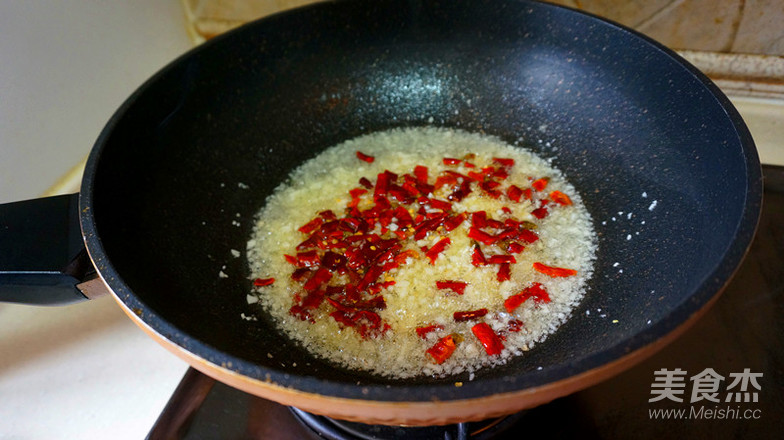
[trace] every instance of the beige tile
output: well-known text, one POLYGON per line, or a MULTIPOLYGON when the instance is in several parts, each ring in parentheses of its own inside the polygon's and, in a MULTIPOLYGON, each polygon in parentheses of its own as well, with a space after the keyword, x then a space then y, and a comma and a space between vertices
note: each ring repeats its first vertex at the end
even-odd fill
POLYGON ((630 27, 635 27, 671 4, 674 0, 574 0, 573 2, 580 9, 602 16, 630 27))
POLYGON ((671 48, 723 52, 727 52, 731 50, 737 28, 740 22, 743 0, 685 0, 677 3, 667 11, 640 25, 638 29, 671 48))
POLYGON ((736 36, 731 48, 733 52, 776 55, 784 55, 784 0, 746 0, 745 5, 736 36))
POLYGON ((314 0, 183 0, 187 8, 191 10, 196 17, 203 19, 211 19, 223 21, 248 21, 283 10, 314 2, 314 0))

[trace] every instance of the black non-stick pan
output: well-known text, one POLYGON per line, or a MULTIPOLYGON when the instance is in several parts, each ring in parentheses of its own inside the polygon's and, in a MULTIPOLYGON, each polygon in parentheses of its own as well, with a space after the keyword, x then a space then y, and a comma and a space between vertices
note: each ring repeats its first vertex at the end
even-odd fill
MULTIPOLYGON (((90 154, 76 208, 86 248, 100 280, 86 283, 93 289, 107 287, 132 319, 165 346, 209 375, 252 393, 317 413, 374 423, 423 424, 473 420, 523 409, 588 386, 630 366, 672 339, 713 302, 743 258, 753 236, 761 205, 761 177, 758 158, 749 132, 728 99, 707 78, 668 49, 628 29, 562 7, 525 1, 380 1, 323 3, 265 18, 207 42, 170 64, 136 91, 109 121, 90 154), (244 252, 255 214, 291 170, 329 146, 357 136, 384 129, 429 125, 490 134, 552 159, 583 196, 599 236, 598 258, 587 296, 565 325, 536 348, 503 366, 481 370, 474 376, 396 380, 344 369, 313 357, 278 331, 262 311, 245 301, 251 286, 244 252)), ((91 273, 78 257, 56 283, 72 285, 91 273)), ((3 292, 13 291, 24 276, 5 269, 3 292)), ((60 200, 63 214, 76 196, 60 200)))

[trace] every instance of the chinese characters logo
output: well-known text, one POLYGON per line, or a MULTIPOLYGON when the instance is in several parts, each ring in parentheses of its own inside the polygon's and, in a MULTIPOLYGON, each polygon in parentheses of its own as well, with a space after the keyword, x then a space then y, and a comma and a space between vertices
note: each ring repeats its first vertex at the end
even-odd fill
MULTIPOLYGON (((753 373, 747 368, 742 372, 729 374, 731 381, 711 368, 707 368, 698 374, 689 377, 689 381, 693 382, 689 402, 694 403, 704 400, 716 403, 727 402, 758 402, 758 393, 761 389, 758 379, 762 377, 764 373, 753 373), (723 393, 721 388, 722 382, 729 382, 723 393)), ((677 402, 683 402, 683 397, 686 391, 686 380, 687 372, 679 368, 672 370, 663 368, 654 372, 654 381, 651 386, 651 397, 648 401, 649 403, 667 399, 677 402)))

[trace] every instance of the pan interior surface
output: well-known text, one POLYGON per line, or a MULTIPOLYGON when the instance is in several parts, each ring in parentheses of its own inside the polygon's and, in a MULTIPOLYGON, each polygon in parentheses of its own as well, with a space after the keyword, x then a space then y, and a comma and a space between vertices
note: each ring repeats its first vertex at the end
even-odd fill
POLYGON ((669 51, 636 34, 593 17, 546 4, 511 1, 380 1, 324 3, 263 19, 211 41, 172 63, 140 88, 113 117, 92 151, 82 189, 86 240, 98 270, 123 303, 156 332, 199 357, 247 376, 309 393, 348 398, 398 402, 464 399, 524 389, 557 381, 609 363, 666 335, 707 303, 728 280, 751 242, 759 209, 761 191, 758 156, 743 122, 715 86, 669 51), (570 320, 544 343, 504 366, 480 371, 474 377, 422 378, 403 381, 343 370, 311 356, 281 334, 267 318, 245 300, 251 288, 244 252, 257 210, 291 170, 328 147, 357 136, 390 128, 429 125, 490 134, 551 159, 582 195, 599 235, 598 259, 588 293, 570 320))

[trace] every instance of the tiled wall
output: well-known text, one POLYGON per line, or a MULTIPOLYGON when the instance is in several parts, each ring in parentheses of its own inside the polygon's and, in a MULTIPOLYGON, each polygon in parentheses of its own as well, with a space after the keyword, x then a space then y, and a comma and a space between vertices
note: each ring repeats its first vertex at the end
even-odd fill
POLYGON ((613 20, 642 32, 671 48, 716 52, 779 55, 784 55, 784 1, 780 0, 556 0, 552 2, 587 11, 613 20))
MULTIPOLYGON (((553 0, 552 2, 600 15, 638 30, 672 48, 715 52, 784 55, 784 0, 553 0)), ((244 22, 285 9, 311 3, 316 0, 182 0, 193 27, 194 38, 208 38, 244 22)))

